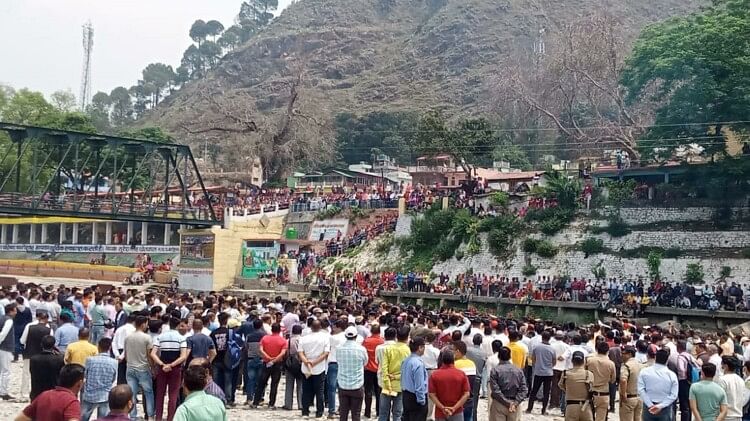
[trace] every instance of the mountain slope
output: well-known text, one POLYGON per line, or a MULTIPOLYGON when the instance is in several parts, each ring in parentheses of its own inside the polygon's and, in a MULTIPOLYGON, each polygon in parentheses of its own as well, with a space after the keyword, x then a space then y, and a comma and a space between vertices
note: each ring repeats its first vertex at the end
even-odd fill
POLYGON ((146 118, 147 122, 158 124, 191 141, 214 139, 258 137, 257 142, 269 141, 247 129, 250 119, 262 129, 282 124, 267 116, 299 113, 322 123, 340 112, 363 113, 376 110, 425 109, 442 106, 456 112, 470 113, 486 111, 490 97, 487 93, 489 81, 503 65, 520 54, 530 54, 542 27, 550 37, 567 23, 593 12, 604 12, 615 16, 621 24, 623 37, 631 40, 644 25, 672 16, 689 13, 707 2, 700 0, 338 0, 300 0, 291 6, 263 32, 224 58, 219 66, 204 79, 192 83, 167 99, 146 118), (291 85, 296 89, 295 103, 290 101, 291 85))

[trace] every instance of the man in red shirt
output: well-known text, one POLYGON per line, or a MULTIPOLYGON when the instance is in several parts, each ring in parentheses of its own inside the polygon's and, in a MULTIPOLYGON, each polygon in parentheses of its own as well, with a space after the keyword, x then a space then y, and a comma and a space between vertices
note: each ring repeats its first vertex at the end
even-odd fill
POLYGON ((383 344, 384 340, 380 334, 381 330, 379 324, 373 323, 370 329, 371 335, 363 340, 362 344, 367 351, 368 361, 365 366, 364 377, 365 400, 364 413, 365 418, 371 418, 371 409, 372 397, 375 396, 375 413, 377 418, 379 411, 379 398, 381 391, 377 377, 378 365, 376 357, 376 350, 377 346, 383 344))
POLYGON ((288 343, 281 335, 281 328, 280 324, 276 323, 271 326, 271 335, 264 335, 260 342, 260 351, 264 365, 261 376, 258 380, 254 395, 253 406, 257 407, 264 396, 265 391, 269 378, 271 378, 271 385, 268 409, 274 409, 277 392, 285 357, 287 352, 288 343))
POLYGON ((435 421, 443 420, 450 421, 463 420, 463 405, 468 400, 471 391, 468 379, 464 372, 454 367, 454 355, 452 351, 448 350, 440 352, 439 361, 442 365, 437 370, 433 371, 429 379, 428 390, 430 400, 435 404, 435 421))
POLYGON ((58 378, 58 386, 51 390, 46 391, 41 394, 28 405, 16 419, 16 421, 60 421, 79 420, 81 416, 81 412, 80 403, 77 397, 79 394, 84 382, 84 367, 77 364, 64 365, 60 372, 58 378))

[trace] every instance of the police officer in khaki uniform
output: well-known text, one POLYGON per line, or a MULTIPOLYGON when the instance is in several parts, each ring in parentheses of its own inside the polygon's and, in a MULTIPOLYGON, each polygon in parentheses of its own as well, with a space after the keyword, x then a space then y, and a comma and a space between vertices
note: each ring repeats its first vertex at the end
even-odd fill
POLYGON ((597 354, 588 357, 586 368, 591 371, 594 377, 592 387, 593 400, 595 421, 606 421, 609 407, 609 385, 616 382, 616 370, 615 365, 608 357, 609 345, 604 341, 599 341, 596 345, 597 354))
POLYGON ((619 383, 620 403, 620 409, 619 411, 620 421, 641 421, 642 402, 638 396, 637 391, 637 381, 642 365, 635 359, 636 349, 633 347, 627 347, 622 351, 623 363, 621 370, 619 383))
POLYGON ((582 351, 575 351, 571 356, 573 368, 568 370, 563 373, 558 384, 559 388, 564 391, 566 400, 565 417, 565 421, 592 421, 592 410, 589 395, 593 380, 593 374, 584 368, 585 357, 582 351))

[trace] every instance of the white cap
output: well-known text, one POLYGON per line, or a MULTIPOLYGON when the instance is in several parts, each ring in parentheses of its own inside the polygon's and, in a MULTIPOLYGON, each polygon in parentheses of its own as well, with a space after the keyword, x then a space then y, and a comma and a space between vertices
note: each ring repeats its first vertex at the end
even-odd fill
POLYGON ((356 328, 352 326, 348 326, 344 332, 344 336, 349 339, 353 339, 357 337, 358 334, 356 328))

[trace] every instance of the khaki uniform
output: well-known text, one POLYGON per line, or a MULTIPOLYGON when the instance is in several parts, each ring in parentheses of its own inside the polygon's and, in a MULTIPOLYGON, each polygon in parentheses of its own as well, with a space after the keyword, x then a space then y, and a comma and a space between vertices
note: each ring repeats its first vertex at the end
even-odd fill
POLYGON ((642 365, 633 358, 632 358, 622 365, 620 380, 626 382, 626 390, 627 396, 620 396, 620 412, 619 410, 620 421, 641 421, 642 403, 641 399, 637 396, 637 381, 642 365))
POLYGON ((564 372, 558 384, 559 388, 565 392, 566 405, 565 412, 565 421, 592 421, 593 417, 591 406, 589 399, 589 393, 593 380, 593 374, 582 367, 577 367, 564 372))
POLYGON ((594 377, 592 386, 593 400, 595 416, 595 421, 606 421, 609 407, 609 385, 616 382, 616 371, 615 364, 605 355, 596 354, 591 356, 587 360, 587 364, 586 368, 591 371, 594 377))

